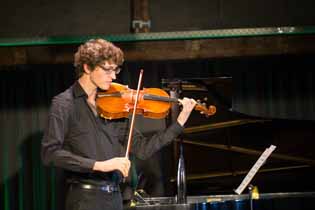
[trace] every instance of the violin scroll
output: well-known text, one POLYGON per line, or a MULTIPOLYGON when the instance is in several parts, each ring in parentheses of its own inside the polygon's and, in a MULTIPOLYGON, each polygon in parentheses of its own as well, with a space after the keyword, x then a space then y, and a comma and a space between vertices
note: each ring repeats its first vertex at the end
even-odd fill
POLYGON ((211 104, 208 108, 204 105, 199 103, 197 103, 195 107, 195 110, 200 111, 201 114, 203 114, 208 117, 214 115, 216 112, 216 107, 212 105, 211 104))

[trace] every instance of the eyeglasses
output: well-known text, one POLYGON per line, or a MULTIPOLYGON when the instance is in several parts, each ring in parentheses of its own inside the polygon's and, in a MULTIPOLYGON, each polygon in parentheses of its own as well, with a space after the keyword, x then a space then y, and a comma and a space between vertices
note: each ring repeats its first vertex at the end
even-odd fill
POLYGON ((117 75, 120 73, 121 69, 121 67, 120 66, 114 67, 116 68, 110 67, 106 67, 101 65, 97 65, 108 74, 111 74, 113 72, 117 75))

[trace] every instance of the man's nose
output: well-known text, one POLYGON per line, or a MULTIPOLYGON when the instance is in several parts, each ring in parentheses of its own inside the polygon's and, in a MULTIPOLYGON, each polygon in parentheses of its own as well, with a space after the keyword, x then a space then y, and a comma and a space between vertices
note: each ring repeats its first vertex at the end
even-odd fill
POLYGON ((115 71, 111 71, 111 76, 114 81, 116 79, 116 75, 115 71))

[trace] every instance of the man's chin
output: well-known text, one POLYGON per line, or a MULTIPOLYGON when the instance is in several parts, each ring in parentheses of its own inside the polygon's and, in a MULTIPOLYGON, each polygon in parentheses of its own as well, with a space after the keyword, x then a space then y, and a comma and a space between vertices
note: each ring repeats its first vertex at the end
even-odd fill
POLYGON ((110 88, 110 84, 104 84, 106 85, 99 86, 99 90, 100 89, 104 91, 108 90, 110 88))

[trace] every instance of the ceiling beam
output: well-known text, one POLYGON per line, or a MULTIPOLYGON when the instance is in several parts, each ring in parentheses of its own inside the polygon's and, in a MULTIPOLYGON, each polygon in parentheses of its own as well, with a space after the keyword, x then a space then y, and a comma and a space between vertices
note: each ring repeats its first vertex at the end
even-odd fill
MULTIPOLYGON (((146 41, 136 42, 121 42, 116 44, 123 49, 125 56, 125 60, 130 61, 142 61, 149 60, 153 61, 166 60, 197 59, 220 58, 232 57, 255 56, 281 55, 286 54, 315 54, 315 46, 315 35, 311 34, 309 35, 294 35, 272 36, 242 37, 209 39, 187 40, 146 41)), ((0 65, 35 64, 64 64, 73 62, 73 55, 79 45, 41 45, 37 46, 0 47, 0 65)))
POLYGON ((149 8, 149 0, 132 0, 131 3, 131 14, 132 16, 131 31, 135 33, 145 32, 149 32, 150 31, 150 27, 149 8))

